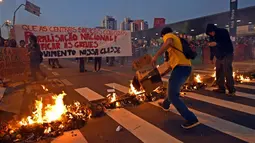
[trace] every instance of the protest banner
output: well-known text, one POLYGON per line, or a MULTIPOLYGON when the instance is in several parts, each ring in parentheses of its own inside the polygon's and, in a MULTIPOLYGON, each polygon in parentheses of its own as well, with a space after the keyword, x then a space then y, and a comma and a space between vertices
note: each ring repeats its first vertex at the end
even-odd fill
POLYGON ((40 44, 41 50, 43 53, 44 58, 67 58, 90 57, 105 57, 128 56, 132 56, 131 37, 131 32, 127 31, 123 31, 103 29, 92 28, 76 27, 67 27, 49 26, 27 25, 15 25, 15 35, 17 41, 24 40, 28 42, 30 34, 34 34, 38 39, 38 43, 40 44))
POLYGON ((9 48, 0 47, 0 79, 6 78, 10 78, 14 76, 25 74, 25 73, 29 72, 29 66, 30 60, 28 56, 27 55, 28 52, 26 48, 9 48))

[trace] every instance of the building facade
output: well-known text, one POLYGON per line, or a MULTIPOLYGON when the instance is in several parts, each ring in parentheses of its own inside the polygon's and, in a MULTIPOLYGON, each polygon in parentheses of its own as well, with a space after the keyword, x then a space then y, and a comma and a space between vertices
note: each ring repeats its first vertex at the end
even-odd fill
POLYGON ((149 29, 148 28, 148 22, 147 22, 143 20, 132 20, 129 18, 125 18, 123 22, 120 23, 120 30, 130 30, 132 32, 140 31, 145 30, 149 29))
POLYGON ((120 30, 131 30, 131 26, 132 20, 129 18, 124 18, 124 21, 120 23, 120 30))
POLYGON ((105 28, 106 29, 117 30, 117 20, 111 16, 105 16, 101 24, 101 26, 105 28))

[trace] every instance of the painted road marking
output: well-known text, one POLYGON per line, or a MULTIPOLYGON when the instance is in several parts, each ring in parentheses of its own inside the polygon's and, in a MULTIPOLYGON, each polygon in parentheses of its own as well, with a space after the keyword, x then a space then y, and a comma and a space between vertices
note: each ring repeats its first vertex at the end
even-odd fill
POLYGON ((59 76, 59 73, 56 72, 52 72, 53 75, 58 76, 59 76))
MULTIPOLYGON (((255 140, 255 130, 242 126, 226 120, 204 113, 197 111, 193 109, 189 108, 191 111, 195 113, 201 123, 219 131, 237 138, 247 142, 254 142, 255 140)), ((118 90, 124 93, 127 93, 129 90, 129 88, 125 86, 115 83, 108 83, 110 84, 106 84, 106 86, 110 87, 114 86, 116 90, 118 90)), ((178 114, 179 114, 175 108, 171 107, 171 112, 178 114)), ((158 106, 157 102, 151 102, 150 104, 157 106, 158 106)))
POLYGON ((3 97, 6 89, 6 88, 0 87, 0 102, 3 97))
MULTIPOLYGON (((247 98, 255 100, 255 95, 254 94, 250 94, 241 92, 236 92, 236 96, 247 98)), ((209 87, 207 88, 205 89, 207 90, 212 91, 217 88, 215 87, 209 87)))
MULTIPOLYGON (((251 89, 255 90, 255 86, 242 84, 238 84, 234 86, 244 88, 251 89)), ((168 82, 168 78, 162 78, 163 83, 164 82, 168 82)))
MULTIPOLYGON (((160 129, 144 120, 133 114, 127 110, 123 108, 120 109, 106 110, 106 114, 121 125, 138 138, 143 142, 150 143, 181 143, 181 141, 177 139, 166 133, 160 129)), ((76 91, 88 100, 91 101, 98 99, 101 99, 106 98, 101 95, 95 92, 90 89, 85 87, 86 88, 75 89, 76 91)))
POLYGON ((53 80, 57 86, 61 87, 66 86, 58 79, 53 79, 53 80))
POLYGON ((66 79, 64 79, 60 80, 66 85, 69 86, 73 85, 71 82, 66 79))
POLYGON ((88 143, 88 142, 85 137, 84 137, 80 131, 81 130, 75 130, 71 131, 65 132, 64 133, 63 135, 56 138, 52 141, 50 142, 53 143, 88 143))
MULTIPOLYGON (((234 110, 246 113, 253 115, 255 115, 255 107, 253 107, 237 103, 232 102, 219 99, 194 93, 190 92, 184 96, 186 97, 197 100, 209 103, 209 104, 213 104, 219 106, 234 110)), ((126 87, 118 84, 116 83, 112 83, 114 84, 106 84, 106 86, 114 86, 115 88, 116 89, 120 91, 125 91, 126 94, 129 90, 130 89, 126 87)))
POLYGON ((90 89, 86 87, 84 88, 79 88, 74 90, 77 92, 85 98, 90 101, 98 100, 103 99, 105 98, 101 96, 102 95, 97 94, 93 91, 90 89))
POLYGON ((238 84, 234 86, 242 88, 252 89, 255 90, 255 86, 242 84, 238 84))

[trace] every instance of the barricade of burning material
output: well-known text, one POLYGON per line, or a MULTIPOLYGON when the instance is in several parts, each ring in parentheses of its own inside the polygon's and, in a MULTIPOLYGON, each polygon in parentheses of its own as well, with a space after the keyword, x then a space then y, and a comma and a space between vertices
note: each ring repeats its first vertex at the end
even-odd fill
POLYGON ((135 96, 141 101, 154 101, 165 96, 163 91, 165 91, 165 87, 164 89, 163 86, 162 77, 170 71, 171 69, 168 62, 162 63, 164 64, 159 65, 155 68, 151 66, 151 58, 149 55, 145 55, 145 56, 133 62, 133 69, 137 70, 136 71, 136 74, 133 79, 130 85, 130 90, 129 94, 135 96))
POLYGON ((165 88, 161 87, 156 88, 156 89, 149 94, 147 94, 144 90, 138 91, 137 91, 131 83, 130 86, 129 92, 125 94, 119 95, 118 96, 115 92, 107 95, 107 98, 100 101, 95 101, 105 107, 107 109, 111 109, 124 107, 131 106, 135 106, 139 105, 144 102, 155 101, 158 99, 163 98, 165 97, 166 93, 166 92, 165 88))
POLYGON ((43 139, 48 138, 53 138, 57 136, 62 135, 64 131, 67 131, 83 127, 92 114, 92 110, 88 106, 84 106, 77 102, 71 105, 66 106, 63 101, 63 99, 66 94, 64 92, 60 94, 52 96, 53 104, 44 106, 42 99, 35 101, 35 109, 31 116, 29 116, 20 120, 13 120, 6 123, 1 123, 0 128, 0 141, 5 143, 20 142, 36 142, 43 139))
POLYGON ((188 92, 196 90, 205 88, 207 86, 205 82, 204 84, 202 77, 198 74, 196 76, 193 72, 192 74, 187 82, 182 86, 181 91, 182 92, 188 92))

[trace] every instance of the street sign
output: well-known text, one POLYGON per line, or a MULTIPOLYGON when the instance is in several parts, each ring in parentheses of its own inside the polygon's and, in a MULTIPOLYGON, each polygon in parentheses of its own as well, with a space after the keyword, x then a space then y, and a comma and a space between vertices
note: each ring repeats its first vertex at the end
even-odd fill
POLYGON ((40 16, 41 12, 40 14, 40 7, 39 7, 28 1, 26 1, 25 10, 37 16, 40 16))

